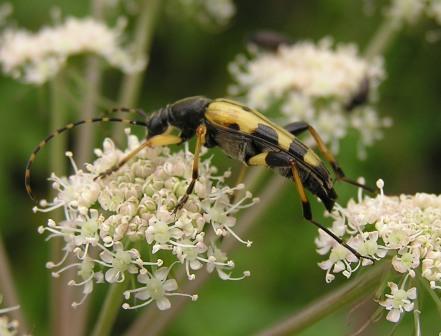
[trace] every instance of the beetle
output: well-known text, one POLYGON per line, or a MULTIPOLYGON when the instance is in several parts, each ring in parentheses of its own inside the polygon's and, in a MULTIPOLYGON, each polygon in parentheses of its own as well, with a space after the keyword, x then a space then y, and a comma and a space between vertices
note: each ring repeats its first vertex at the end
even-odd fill
MULTIPOLYGON (((174 214, 183 207, 193 191, 198 176, 199 166, 199 158, 202 146, 210 148, 218 146, 229 156, 248 166, 264 166, 273 169, 286 178, 292 179, 296 186, 302 203, 304 218, 328 234, 357 257, 373 260, 370 256, 363 256, 328 229, 313 218, 310 204, 305 189, 320 199, 328 211, 332 211, 337 197, 331 175, 318 155, 310 148, 301 142, 297 136, 307 130, 316 142, 318 148, 331 167, 337 179, 371 191, 365 186, 347 178, 343 171, 314 128, 303 121, 291 123, 283 128, 274 123, 257 111, 232 100, 224 99, 211 99, 201 96, 196 96, 183 99, 162 108, 148 116, 145 121, 140 121, 108 117, 83 120, 69 124, 51 134, 36 147, 29 158, 25 173, 25 183, 26 189, 31 197, 30 176, 31 166, 41 148, 56 135, 85 123, 102 122, 120 122, 141 126, 147 128, 147 136, 141 144, 126 156, 115 166, 95 177, 95 179, 102 179, 116 171, 146 147, 162 146, 180 144, 196 136, 196 141, 191 180, 183 197, 178 202, 174 214), (179 135, 169 134, 172 127, 180 131, 179 135)), ((127 112, 132 109, 120 109, 127 112)))

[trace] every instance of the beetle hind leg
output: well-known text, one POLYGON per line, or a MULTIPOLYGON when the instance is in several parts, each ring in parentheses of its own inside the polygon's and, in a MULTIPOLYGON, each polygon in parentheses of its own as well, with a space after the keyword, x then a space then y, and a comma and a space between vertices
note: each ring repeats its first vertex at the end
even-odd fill
POLYGON ((340 166, 331 152, 327 147, 316 130, 309 124, 302 121, 298 122, 294 122, 283 127, 289 132, 294 135, 299 135, 307 130, 311 134, 319 149, 331 166, 334 173, 335 173, 336 179, 347 183, 363 189, 371 193, 375 194, 376 192, 374 189, 347 177, 340 166))
POLYGON ((302 202, 303 214, 304 218, 325 232, 335 240, 341 245, 343 246, 353 254, 359 259, 368 259, 375 263, 375 261, 372 257, 362 255, 350 246, 339 237, 335 235, 332 231, 313 219, 312 214, 311 207, 308 199, 302 182, 300 176, 299 171, 294 160, 289 162, 291 169, 293 178, 302 202))

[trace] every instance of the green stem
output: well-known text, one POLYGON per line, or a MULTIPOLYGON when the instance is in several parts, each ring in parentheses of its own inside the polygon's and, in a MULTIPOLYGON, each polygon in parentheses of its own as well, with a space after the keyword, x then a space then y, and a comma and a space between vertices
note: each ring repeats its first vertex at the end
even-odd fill
MULTIPOLYGON (((66 275, 62 274, 59 279, 51 278, 51 292, 52 298, 51 303, 52 331, 54 335, 68 335, 68 323, 70 306, 68 293, 65 291, 66 275)), ((64 89, 64 81, 63 74, 59 73, 49 84, 51 109, 50 107, 50 130, 57 129, 65 124, 66 106, 60 94, 64 89)), ((66 142, 64 137, 61 137, 51 145, 49 151, 49 171, 55 173, 59 176, 64 176, 66 171, 65 160, 65 148, 66 142)), ((50 242, 50 252, 51 260, 55 261, 60 260, 62 254, 63 241, 60 239, 52 239, 50 242)), ((60 209, 52 213, 51 217, 54 221, 59 222, 63 220, 63 211, 60 209)), ((50 191, 50 199, 54 198, 57 193, 53 190, 50 191)))
MULTIPOLYGON (((96 95, 95 100, 96 108, 100 109, 104 109, 106 113, 110 112, 111 108, 115 107, 115 101, 104 96, 100 95, 96 95)), ((77 71, 70 69, 66 70, 66 72, 69 76, 69 79, 72 80, 75 85, 79 87, 83 87, 83 88, 87 87, 87 80, 77 71)), ((70 91, 63 93, 68 99, 77 101, 77 97, 71 92, 70 91)), ((81 105, 76 102, 80 109, 81 105)))
POLYGON ((422 335, 421 328, 421 322, 420 315, 421 313, 419 309, 419 297, 418 295, 414 302, 414 307, 413 311, 414 319, 414 335, 416 336, 420 336, 422 335))
MULTIPOLYGON (((86 82, 81 87, 84 91, 84 99, 81 106, 80 113, 80 119, 92 119, 96 114, 97 104, 100 94, 100 90, 102 75, 102 70, 99 58, 94 55, 88 57, 84 77, 86 82)), ((75 144, 76 154, 76 162, 81 165, 90 160, 94 144, 94 128, 91 124, 87 124, 81 127, 75 144)), ((73 321, 72 328, 72 336, 80 336, 85 334, 88 314, 91 300, 87 299, 84 303, 72 311, 71 321, 73 321)), ((101 20, 103 17, 103 0, 93 0, 91 4, 91 10, 94 18, 101 20)), ((69 290, 71 297, 82 297, 81 288, 70 287, 69 290)), ((75 274, 75 268, 70 271, 72 279, 75 274)))
POLYGON ((402 27, 402 23, 400 19, 396 17, 392 17, 385 15, 382 23, 377 31, 370 41, 364 53, 365 58, 372 59, 384 53, 387 48, 401 28, 402 27))
POLYGON ((319 298, 300 311, 294 314, 286 319, 263 331, 257 334, 260 336, 293 335, 305 329, 324 317, 334 312, 343 306, 358 300, 369 293, 378 282, 379 277, 384 271, 384 265, 380 264, 374 266, 364 274, 348 282, 336 290, 319 298))
MULTIPOLYGON (((86 84, 84 88, 84 100, 81 107, 80 116, 81 119, 88 119, 93 118, 96 114, 97 98, 100 94, 101 74, 100 60, 95 56, 90 56, 87 61, 86 70, 85 72, 86 84)), ((76 145, 77 157, 76 162, 81 165, 90 160, 94 143, 94 128, 92 124, 87 124, 80 127, 76 145)))
POLYGON ((127 278, 124 282, 120 283, 116 283, 112 285, 108 291, 104 304, 101 310, 98 319, 91 336, 105 336, 110 334, 113 325, 117 316, 118 312, 121 308, 121 305, 123 301, 123 294, 127 286, 128 280, 127 278))
MULTIPOLYGON (((136 47, 135 56, 148 56, 152 41, 155 24, 160 8, 161 0, 143 0, 141 6, 140 11, 141 13, 137 21, 135 31, 134 46, 136 47)), ((146 70, 145 68, 144 70, 124 77, 118 102, 119 106, 132 107, 137 101, 140 91, 143 77, 146 70)), ((113 139, 118 142, 123 138, 123 125, 116 125, 114 129, 113 139)))

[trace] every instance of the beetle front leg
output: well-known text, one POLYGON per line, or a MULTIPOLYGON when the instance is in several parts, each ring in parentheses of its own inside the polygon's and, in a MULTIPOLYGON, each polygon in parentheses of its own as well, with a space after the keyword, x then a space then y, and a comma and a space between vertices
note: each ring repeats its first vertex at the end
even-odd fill
POLYGON ((196 143, 193 161, 192 174, 192 179, 186 190, 185 194, 181 198, 178 202, 173 212, 174 214, 184 206, 193 190, 199 174, 199 170, 200 154, 202 146, 205 142, 205 138, 207 130, 206 125, 202 124, 196 129, 196 143))
POLYGON ((166 134, 162 134, 151 137, 153 138, 147 139, 131 152, 127 155, 116 165, 99 174, 99 175, 94 178, 94 180, 100 179, 105 177, 120 169, 121 167, 133 158, 140 152, 144 149, 148 147, 166 146, 167 145, 178 144, 182 142, 182 138, 178 136, 174 135, 166 134))

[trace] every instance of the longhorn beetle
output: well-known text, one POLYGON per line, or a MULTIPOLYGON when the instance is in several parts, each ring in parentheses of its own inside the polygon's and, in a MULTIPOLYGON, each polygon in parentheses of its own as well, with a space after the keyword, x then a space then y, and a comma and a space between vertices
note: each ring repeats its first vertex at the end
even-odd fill
MULTIPOLYGON (((359 258, 364 258, 374 261, 371 257, 361 255, 327 228, 313 219, 310 204, 305 192, 305 188, 320 199, 328 211, 332 211, 337 196, 329 173, 322 161, 313 150, 302 143, 296 136, 308 130, 324 157, 330 164, 337 179, 370 190, 365 186, 347 178, 331 153, 327 148, 314 128, 305 122, 294 122, 283 128, 275 124, 258 112, 231 100, 223 99, 211 99, 200 96, 196 96, 180 100, 161 109, 147 117, 145 122, 108 117, 83 120, 69 124, 51 134, 35 148, 28 161, 25 174, 26 191, 32 196, 30 185, 30 169, 36 155, 45 144, 58 134, 84 123, 101 122, 122 122, 145 127, 148 133, 144 141, 112 168, 95 177, 103 178, 117 170, 146 147, 180 144, 196 135, 196 144, 194 156, 192 177, 185 194, 179 201, 174 211, 175 213, 184 206, 195 185, 198 175, 200 150, 202 146, 209 147, 219 146, 229 156, 251 166, 264 166, 274 169, 281 175, 294 181, 303 206, 303 216, 310 222, 324 231, 359 258), (171 127, 180 130, 180 135, 173 135, 168 132, 171 127)), ((127 111, 131 109, 121 109, 127 111)))

